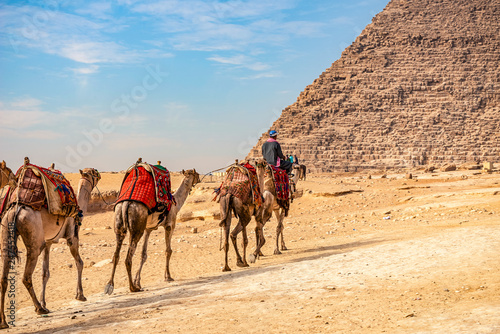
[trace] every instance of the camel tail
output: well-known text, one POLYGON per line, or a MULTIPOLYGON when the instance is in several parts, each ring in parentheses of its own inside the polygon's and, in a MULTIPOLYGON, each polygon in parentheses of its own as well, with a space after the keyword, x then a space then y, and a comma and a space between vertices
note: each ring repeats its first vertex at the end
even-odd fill
POLYGON ((226 221, 231 219, 231 203, 232 197, 231 193, 226 195, 219 199, 221 200, 220 201, 221 221, 219 225, 221 226, 225 226, 226 222, 226 221))
POLYGON ((8 216, 4 217, 7 219, 7 224, 6 224, 8 236, 7 244, 8 256, 9 259, 16 259, 19 263, 20 259, 17 244, 18 235, 17 226, 17 218, 19 213, 23 206, 18 206, 12 218, 13 219, 8 219, 8 216))
POLYGON ((122 215, 123 223, 126 227, 129 232, 131 231, 131 226, 128 217, 128 211, 129 203, 128 201, 124 201, 121 210, 122 208, 122 215))

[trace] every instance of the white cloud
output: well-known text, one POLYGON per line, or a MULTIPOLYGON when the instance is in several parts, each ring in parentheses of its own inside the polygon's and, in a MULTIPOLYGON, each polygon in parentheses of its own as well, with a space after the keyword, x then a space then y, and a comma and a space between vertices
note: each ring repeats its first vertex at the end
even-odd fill
POLYGON ((134 61, 136 57, 133 52, 127 52, 126 49, 113 42, 100 42, 85 41, 81 42, 73 42, 57 45, 52 45, 47 47, 46 50, 49 53, 54 53, 66 58, 79 62, 87 64, 104 63, 124 63, 134 61))
POLYGON ((42 111, 38 108, 42 103, 41 101, 33 98, 28 97, 26 98, 16 100, 10 103, 3 102, 0 107, 0 127, 2 130, 13 129, 24 129, 46 122, 49 113, 42 111))
POLYGON ((95 2, 89 4, 84 8, 80 8, 76 10, 76 13, 84 15, 89 15, 99 19, 108 19, 110 18, 111 10, 111 3, 109 2, 95 2))
POLYGON ((44 110, 42 107, 44 102, 35 98, 29 97, 25 97, 15 99, 11 101, 0 101, 0 137, 14 138, 35 139, 45 140, 61 138, 69 134, 83 124, 81 120, 94 121, 95 117, 88 117, 87 113, 81 109, 79 110, 63 110, 58 114, 44 110))
POLYGON ((209 60, 223 64, 235 65, 255 71, 262 71, 269 70, 270 66, 257 61, 255 61, 251 58, 244 55, 238 55, 234 56, 228 57, 217 56, 209 57, 208 60, 209 60))
POLYGON ((281 73, 277 72, 269 72, 265 73, 261 73, 246 77, 242 78, 244 80, 252 80, 266 78, 272 78, 281 77, 282 75, 281 73))
POLYGON ((88 67, 72 68, 71 70, 76 74, 82 74, 84 75, 89 74, 93 74, 98 72, 99 66, 95 65, 93 65, 88 67))
MULTIPOLYGON (((29 6, 2 6, 2 19, 0 23, 0 30, 6 32, 0 41, 4 44, 11 45, 15 48, 24 47, 41 50, 43 52, 70 59, 76 62, 87 64, 110 63, 123 63, 138 62, 146 56, 162 55, 161 52, 151 50, 141 53, 115 42, 109 34, 123 29, 125 25, 115 19, 102 20, 98 21, 89 19, 81 16, 63 12, 29 6)), ((105 10, 106 6, 95 4, 78 12, 85 13, 90 11, 105 10)))
MULTIPOLYGON (((20 99, 14 101, 10 103, 11 106, 15 108, 24 108, 31 109, 36 108, 44 103, 40 100, 35 98, 29 97, 26 98, 20 99)), ((0 107, 0 108, 4 106, 4 105, 3 101, 0 107)))
POLYGON ((315 22, 303 21, 289 21, 283 11, 293 8, 297 1, 287 0, 269 1, 265 0, 245 1, 191 1, 167 0, 151 2, 147 4, 142 3, 131 6, 132 10, 145 15, 149 15, 156 19, 160 27, 169 34, 168 39, 175 49, 182 50, 208 51, 243 50, 248 51, 256 45, 281 44, 292 36, 312 36, 318 32, 322 25, 315 22))

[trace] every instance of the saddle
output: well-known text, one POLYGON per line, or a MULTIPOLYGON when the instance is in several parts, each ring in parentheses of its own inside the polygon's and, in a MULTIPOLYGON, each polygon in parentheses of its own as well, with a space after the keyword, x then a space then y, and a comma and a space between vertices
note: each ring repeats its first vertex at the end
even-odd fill
POLYGON ((234 164, 226 170, 226 176, 220 187, 215 190, 216 195, 213 200, 215 200, 229 193, 240 199, 245 204, 255 204, 257 211, 263 203, 262 193, 259 186, 255 168, 247 162, 243 164, 234 164))
POLYGON ((290 195, 290 180, 288 175, 286 171, 272 165, 268 164, 269 169, 267 169, 268 175, 273 177, 275 188, 277 201, 278 205, 285 210, 285 216, 287 216, 289 210, 291 198, 290 195))
POLYGON ((49 169, 26 163, 17 170, 16 175, 18 182, 18 186, 14 189, 9 188, 0 209, 0 214, 7 208, 15 204, 27 205, 33 209, 39 211, 45 206, 50 214, 65 217, 71 217, 75 218, 80 212, 74 192, 69 182, 60 171, 49 169))
POLYGON ((129 167, 126 172, 120 189, 120 193, 116 202, 117 203, 124 201, 135 201, 140 202, 147 206, 149 213, 159 212, 166 213, 171 209, 172 204, 175 204, 175 199, 171 192, 171 180, 169 171, 162 166, 139 162, 129 167))

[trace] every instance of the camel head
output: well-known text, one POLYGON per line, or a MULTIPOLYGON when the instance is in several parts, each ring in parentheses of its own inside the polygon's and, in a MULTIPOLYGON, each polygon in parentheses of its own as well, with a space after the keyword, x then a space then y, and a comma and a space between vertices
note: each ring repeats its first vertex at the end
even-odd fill
POLYGON ((87 180, 91 185, 91 189, 93 189, 101 178, 101 176, 97 169, 91 168, 84 168, 83 171, 79 169, 81 176, 81 178, 87 180))
POLYGON ((262 158, 255 160, 255 166, 258 168, 265 168, 267 166, 267 162, 262 158))
POLYGON ((7 167, 5 161, 0 162, 0 188, 2 188, 6 185, 8 185, 12 187, 16 187, 17 183, 17 179, 15 175, 10 168, 7 167))
POLYGON ((198 173, 197 173, 195 169, 191 169, 193 170, 186 170, 188 171, 182 170, 182 174, 187 178, 191 177, 191 176, 193 177, 193 181, 192 186, 193 186, 200 182, 200 178, 198 173))

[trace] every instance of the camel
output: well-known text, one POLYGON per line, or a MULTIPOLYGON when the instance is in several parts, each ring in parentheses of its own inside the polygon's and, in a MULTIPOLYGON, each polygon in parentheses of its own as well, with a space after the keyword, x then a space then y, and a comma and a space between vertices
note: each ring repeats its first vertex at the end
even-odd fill
POLYGON ((177 214, 181 209, 191 190, 196 184, 200 182, 199 174, 194 170, 182 171, 184 177, 180 185, 174 194, 175 202, 168 213, 167 217, 163 219, 161 223, 151 228, 147 227, 148 218, 157 221, 160 214, 158 213, 149 214, 147 206, 142 203, 134 201, 124 201, 115 205, 115 231, 117 243, 113 259, 113 265, 111 277, 106 286, 104 292, 111 295, 114 289, 114 277, 119 258, 121 247, 128 230, 130 233, 129 246, 125 262, 127 272, 129 281, 129 287, 131 292, 138 292, 142 290, 140 282, 141 278, 141 270, 147 258, 147 246, 149 237, 151 232, 161 226, 165 227, 166 259, 166 268, 164 276, 165 281, 173 281, 170 271, 169 264, 172 253, 171 244, 171 240, 175 227, 177 214), (138 243, 145 231, 145 237, 143 245, 141 261, 134 280, 132 280, 132 259, 138 243))
POLYGON ((0 189, 7 185, 15 186, 17 182, 15 175, 10 168, 7 167, 5 161, 0 162, 0 189))
POLYGON ((260 221, 262 214, 261 215, 262 205, 259 209, 255 204, 246 204, 239 198, 228 192, 219 198, 220 205, 221 219, 220 226, 224 228, 224 240, 225 264, 222 271, 226 272, 231 270, 228 264, 229 236, 230 236, 237 258, 237 266, 242 267, 247 267, 249 266, 246 260, 246 249, 248 244, 247 227, 253 215, 258 222, 258 224, 264 225, 260 221), (242 241, 243 252, 243 256, 240 255, 237 245, 237 235, 242 231, 243 243, 242 241), (238 219, 238 223, 230 234, 231 221, 233 212, 238 219))
MULTIPOLYGON (((50 249, 53 243, 58 243, 61 238, 65 239, 76 264, 77 272, 77 287, 75 299, 82 301, 87 300, 83 293, 82 281, 83 261, 80 256, 79 251, 79 233, 80 225, 72 216, 65 219, 64 225, 59 233, 54 237, 49 239, 45 238, 45 245, 42 269, 42 281, 41 304, 45 309, 46 305, 45 298, 46 286, 50 276, 49 265, 50 249)), ((80 171, 81 177, 78 185, 77 194, 77 202, 84 217, 85 216, 92 191, 97 184, 100 178, 99 172, 92 168, 86 168, 80 171)))
POLYGON ((304 180, 305 182, 306 178, 306 172, 307 170, 306 165, 301 164, 297 165, 299 166, 299 180, 304 180))
MULTIPOLYGON (((78 274, 76 299, 85 301, 81 281, 83 263, 78 250, 79 245, 78 232, 78 219, 53 215, 45 208, 37 211, 28 206, 16 204, 6 211, 2 218, 1 241, 2 264, 0 312, 0 329, 9 328, 4 312, 5 297, 7 289, 9 270, 14 263, 14 258, 18 258, 17 249, 17 236, 20 235, 26 248, 27 258, 23 278, 23 283, 27 289, 35 306, 36 314, 45 314, 49 313, 45 303, 45 289, 49 276, 49 250, 46 246, 63 238, 67 240, 71 253, 75 259, 78 274), (37 299, 32 282, 32 277, 38 258, 42 251, 45 251, 43 266, 43 282, 41 302, 37 299), (43 227, 58 226, 61 218, 65 219, 61 227, 56 235, 47 240, 47 231, 43 227), (14 232, 10 226, 15 226, 14 232)), ((97 183, 99 176, 98 172, 94 169, 87 168, 80 172, 82 178, 79 183, 77 200, 81 200, 82 208, 86 211, 87 203, 89 198, 88 194, 97 183)))
MULTIPOLYGON (((278 222, 276 229, 276 247, 274 251, 275 256, 281 254, 280 247, 280 240, 281 242, 281 250, 287 250, 284 240, 283 233, 284 226, 283 222, 285 215, 285 210, 278 205, 275 188, 274 179, 271 173, 266 173, 266 169, 270 168, 267 163, 263 159, 259 159, 256 164, 256 168, 260 186, 263 194, 264 201, 260 218, 256 220, 255 235, 256 233, 256 248, 249 258, 250 262, 254 264, 258 257, 263 255, 261 249, 265 243, 265 239, 263 231, 264 225, 271 219, 273 211, 278 222)), ((295 192, 300 173, 299 169, 299 165, 295 164, 293 166, 294 175, 290 179, 290 190, 292 199, 295 192)))

